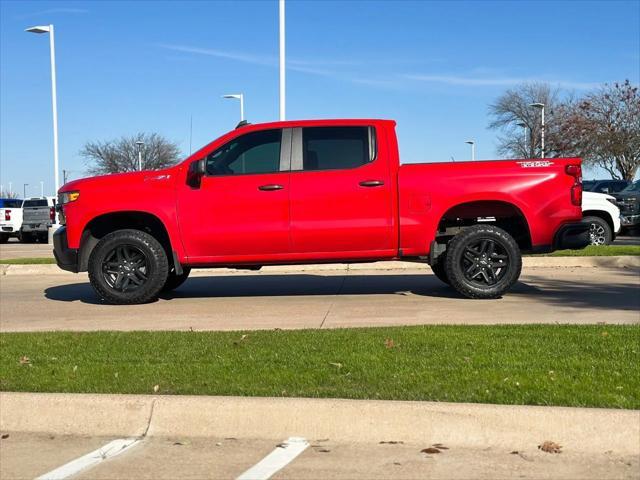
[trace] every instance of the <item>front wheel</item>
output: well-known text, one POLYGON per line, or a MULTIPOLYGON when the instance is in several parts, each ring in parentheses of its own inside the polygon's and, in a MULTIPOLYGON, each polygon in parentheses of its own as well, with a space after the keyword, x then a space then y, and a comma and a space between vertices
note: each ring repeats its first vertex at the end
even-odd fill
POLYGON ((594 216, 589 216, 584 218, 583 217, 583 222, 587 222, 590 226, 589 233, 591 245, 608 245, 612 243, 613 237, 612 229, 604 219, 594 216))
POLYGON ((522 262, 520 250, 514 239, 503 229, 490 225, 477 225, 467 228, 453 238, 448 245, 445 266, 445 270, 451 286, 463 295, 469 298, 483 299, 498 298, 511 288, 517 281, 521 272, 522 262))
POLYGON ((130 229, 114 231, 102 238, 91 253, 89 260, 88 270, 90 283, 100 297, 110 303, 115 304, 135 304, 144 303, 156 299, 167 280, 169 268, 167 256, 163 247, 155 238, 146 232, 130 229))

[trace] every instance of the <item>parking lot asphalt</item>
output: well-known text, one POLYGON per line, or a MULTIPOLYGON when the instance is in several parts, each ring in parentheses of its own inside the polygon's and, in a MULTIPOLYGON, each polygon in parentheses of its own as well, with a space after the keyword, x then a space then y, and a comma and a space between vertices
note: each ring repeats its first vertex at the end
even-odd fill
MULTIPOLYGON (((531 449, 514 451, 494 448, 474 449, 449 445, 438 454, 421 453, 430 443, 378 442, 342 442, 329 439, 308 439, 310 446, 270 478, 277 479, 365 479, 462 478, 495 479, 501 478, 616 479, 635 478, 638 473, 638 459, 634 456, 622 456, 608 452, 589 454, 565 449, 561 454, 543 453, 532 444, 531 449)), ((283 439, 270 439, 191 437, 157 437, 143 440, 121 454, 73 476, 79 479, 205 479, 237 478, 279 446, 283 439)), ((8 438, 1 440, 0 459, 0 477, 4 479, 34 478, 110 442, 113 438, 61 436, 12 433, 8 438)))
POLYGON ((515 288, 501 299, 479 301, 462 298, 432 275, 428 266, 405 270, 306 271, 299 273, 252 273, 216 274, 214 270, 196 274, 175 291, 150 304, 129 306, 106 305, 96 296, 85 274, 0 276, 0 331, 97 330, 226 330, 325 328, 433 324, 617 323, 640 323, 640 271, 636 268, 526 268, 515 288))
POLYGON ((48 244, 40 243, 30 244, 18 243, 15 239, 11 239, 7 244, 0 244, 0 260, 23 258, 53 258, 53 246, 48 244))

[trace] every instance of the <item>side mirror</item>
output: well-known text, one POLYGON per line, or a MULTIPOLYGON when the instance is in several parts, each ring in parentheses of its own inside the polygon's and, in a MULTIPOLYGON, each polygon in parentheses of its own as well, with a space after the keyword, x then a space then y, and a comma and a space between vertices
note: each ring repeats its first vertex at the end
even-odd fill
POLYGON ((206 172, 206 167, 205 160, 201 159, 193 162, 189 165, 189 168, 187 174, 186 183, 192 188, 196 189, 200 188, 202 178, 206 172))
POLYGON ((602 194, 603 193, 607 194, 610 193, 610 189, 608 187, 604 187, 602 190, 602 194))

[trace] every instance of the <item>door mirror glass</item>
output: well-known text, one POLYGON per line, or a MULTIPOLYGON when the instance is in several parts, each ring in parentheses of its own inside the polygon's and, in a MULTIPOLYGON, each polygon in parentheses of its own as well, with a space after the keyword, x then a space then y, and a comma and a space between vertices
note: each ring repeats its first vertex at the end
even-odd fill
POLYGON ((200 188, 201 180, 205 173, 205 160, 201 159, 193 162, 189 165, 189 168, 187 174, 187 178, 186 182, 190 187, 195 189, 200 188))

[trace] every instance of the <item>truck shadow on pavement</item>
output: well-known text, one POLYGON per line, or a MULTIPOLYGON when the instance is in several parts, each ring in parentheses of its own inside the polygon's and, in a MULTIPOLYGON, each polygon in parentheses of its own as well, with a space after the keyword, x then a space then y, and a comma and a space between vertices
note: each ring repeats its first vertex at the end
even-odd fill
MULTIPOLYGON (((392 295, 429 297, 464 302, 474 302, 463 297, 431 275, 421 274, 352 274, 346 275, 289 274, 285 275, 267 274, 249 275, 235 274, 231 275, 197 276, 189 279, 175 291, 163 294, 159 297, 164 300, 176 300, 204 298, 269 297, 306 296, 392 295)), ((637 270, 619 270, 620 281, 615 283, 577 282, 573 279, 556 278, 552 275, 526 275, 505 297, 517 297, 518 301, 532 300, 548 304, 574 308, 640 311, 640 298, 638 294, 640 278, 637 270)), ((71 302, 79 301, 83 303, 104 305, 87 282, 48 287, 44 292, 45 298, 56 301, 71 302)), ((506 299, 498 299, 479 302, 498 302, 506 299)))

